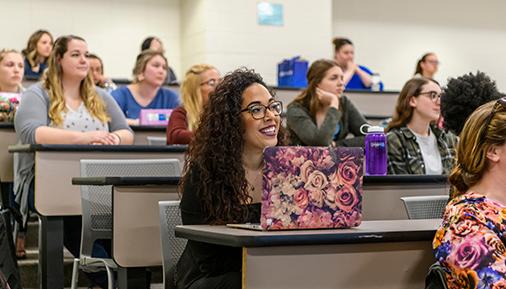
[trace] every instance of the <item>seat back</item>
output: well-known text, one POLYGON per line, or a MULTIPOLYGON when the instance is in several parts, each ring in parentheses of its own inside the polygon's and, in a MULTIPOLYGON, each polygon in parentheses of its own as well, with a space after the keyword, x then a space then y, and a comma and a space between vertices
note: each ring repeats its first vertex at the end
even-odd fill
MULTIPOLYGON (((112 186, 81 186, 82 214, 82 224, 81 255, 91 257, 93 245, 94 241, 98 239, 112 239, 112 186)), ((111 160, 100 160, 84 159, 80 161, 81 170, 80 177, 123 177, 127 176, 148 177, 155 177, 180 176, 180 164, 178 159, 145 159, 111 160)))
POLYGON ((439 262, 437 262, 432 265, 431 266, 425 280, 425 289, 448 289, 448 287, 446 279, 446 274, 443 268, 439 262))
POLYGON ((409 219, 427 219, 442 218, 445 208, 449 198, 448 195, 434 195, 430 196, 419 196, 401 197, 406 209, 409 219))
POLYGON ((148 145, 156 145, 163 146, 167 145, 167 138, 165 137, 159 137, 151 136, 147 136, 148 145))
POLYGON ((184 250, 187 241, 184 239, 175 237, 175 227, 182 224, 180 208, 179 207, 180 201, 159 201, 160 223, 161 242, 164 274, 164 288, 167 289, 175 288, 174 276, 175 266, 177 262, 184 250))

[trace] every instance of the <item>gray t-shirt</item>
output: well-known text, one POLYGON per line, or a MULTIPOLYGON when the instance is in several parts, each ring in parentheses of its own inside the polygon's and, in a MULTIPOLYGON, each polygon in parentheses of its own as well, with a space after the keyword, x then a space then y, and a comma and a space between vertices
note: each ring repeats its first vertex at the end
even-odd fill
POLYGON ((419 144, 425 167, 425 171, 427 175, 441 175, 443 170, 442 165, 441 156, 438 147, 437 141, 435 136, 433 132, 429 128, 429 136, 424 136, 420 135, 412 131, 416 137, 418 145, 419 144))
POLYGON ((109 131, 108 124, 100 121, 98 118, 92 116, 88 111, 85 106, 83 101, 80 106, 75 110, 67 106, 67 110, 61 113, 63 120, 62 129, 82 132, 93 131, 109 131))
MULTIPOLYGON (((48 94, 40 81, 32 86, 24 92, 16 114, 14 123, 16 132, 19 140, 24 144, 35 144, 35 130, 41 126, 50 126, 50 121, 48 113, 50 103, 48 94)), ((96 88, 97 92, 104 101, 106 106, 107 114, 111 117, 106 129, 109 131, 115 131, 123 129, 131 130, 127 123, 124 115, 115 101, 104 89, 96 88)), ((85 122, 76 124, 80 128, 86 126, 85 122)), ((80 118, 79 114, 76 116, 71 113, 68 117, 80 118)), ((84 131, 89 131, 92 129, 87 129, 84 131)), ((83 113, 84 120, 86 118, 83 113)), ((64 129, 66 129, 64 121, 64 129)))

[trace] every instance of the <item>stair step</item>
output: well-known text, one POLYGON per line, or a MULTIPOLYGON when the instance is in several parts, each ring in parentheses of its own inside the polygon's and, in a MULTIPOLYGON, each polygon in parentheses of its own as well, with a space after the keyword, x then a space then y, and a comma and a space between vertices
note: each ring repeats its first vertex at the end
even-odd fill
POLYGON ((27 225, 27 230, 25 238, 25 248, 29 249, 38 247, 38 242, 39 226, 39 222, 37 221, 29 221, 27 225))

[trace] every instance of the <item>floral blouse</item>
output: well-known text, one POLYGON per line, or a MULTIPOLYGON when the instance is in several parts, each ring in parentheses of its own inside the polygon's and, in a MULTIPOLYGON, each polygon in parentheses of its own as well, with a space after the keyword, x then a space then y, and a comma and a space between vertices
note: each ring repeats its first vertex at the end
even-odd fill
POLYGON ((506 288, 506 206, 502 205, 475 192, 470 192, 452 199, 447 206, 442 223, 436 233, 433 243, 435 257, 445 269, 449 288, 488 288, 493 289, 506 288))

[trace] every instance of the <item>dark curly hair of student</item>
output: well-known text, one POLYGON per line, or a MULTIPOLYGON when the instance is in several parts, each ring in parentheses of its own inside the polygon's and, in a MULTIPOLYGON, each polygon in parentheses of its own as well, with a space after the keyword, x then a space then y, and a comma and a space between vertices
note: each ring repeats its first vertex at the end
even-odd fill
POLYGON ((450 78, 442 93, 441 100, 441 112, 444 119, 444 127, 459 136, 467 119, 471 114, 475 110, 482 105, 490 101, 498 99, 503 96, 497 89, 495 81, 491 80, 484 72, 477 71, 477 74, 469 73, 456 78, 450 78))
MULTIPOLYGON (((193 140, 188 147, 183 175, 180 186, 180 192, 184 192, 185 183, 192 182, 198 190, 198 195, 201 202, 201 207, 208 223, 213 224, 238 223, 245 222, 249 213, 244 204, 250 203, 252 200, 247 191, 248 186, 242 162, 244 125, 241 115, 241 111, 244 91, 253 84, 259 84, 265 87, 270 91, 260 75, 251 70, 240 68, 226 75, 210 96, 209 100, 202 113, 201 118, 193 140)), ((278 136, 278 145, 280 144, 279 140, 284 138, 282 132, 278 136)))

